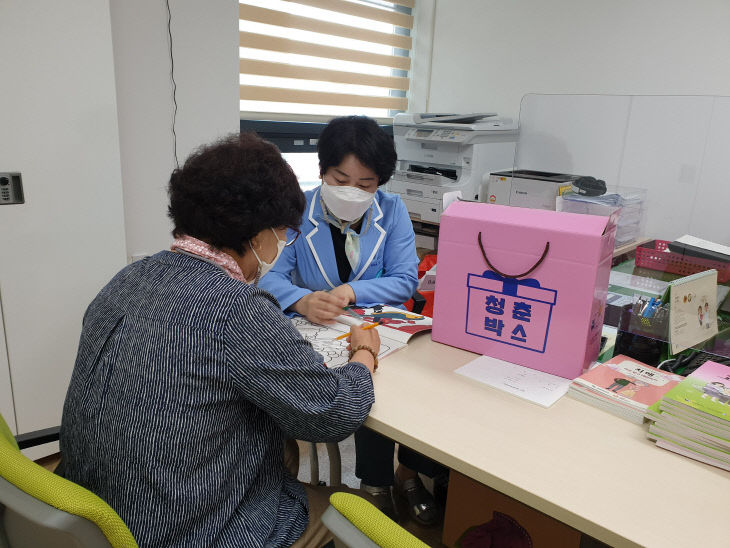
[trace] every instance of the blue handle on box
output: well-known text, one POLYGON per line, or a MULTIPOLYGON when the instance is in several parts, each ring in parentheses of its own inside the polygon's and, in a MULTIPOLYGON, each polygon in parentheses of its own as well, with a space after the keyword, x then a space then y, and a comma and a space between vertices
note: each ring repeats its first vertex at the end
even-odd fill
POLYGON ((541 288, 539 281, 531 278, 521 279, 503 277, 496 273, 490 270, 486 270, 482 273, 482 277, 502 282, 503 286, 503 294, 511 296, 517 296, 517 289, 519 285, 536 288, 541 288))

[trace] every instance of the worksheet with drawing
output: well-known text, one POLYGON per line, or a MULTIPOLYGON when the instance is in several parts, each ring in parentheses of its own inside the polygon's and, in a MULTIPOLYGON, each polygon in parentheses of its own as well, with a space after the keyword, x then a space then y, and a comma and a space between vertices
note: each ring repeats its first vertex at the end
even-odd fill
MULTIPOLYGON (((330 368, 340 367, 348 363, 349 353, 347 349, 348 343, 346 339, 336 340, 338 336, 348 332, 350 327, 340 323, 330 326, 315 324, 302 317, 294 317, 291 321, 304 338, 311 343, 315 350, 323 356, 325 364, 330 368)), ((381 343, 379 359, 405 345, 396 341, 390 341, 381 337, 381 343)))
POLYGON ((361 317, 361 321, 349 316, 340 316, 336 319, 336 323, 331 325, 322 325, 313 323, 302 317, 292 317, 292 323, 306 340, 310 342, 316 351, 323 356, 325 364, 329 368, 339 367, 348 363, 349 353, 347 349, 348 342, 345 338, 337 340, 338 336, 348 333, 352 324, 358 325, 364 322, 382 322, 377 328, 380 335, 381 344, 378 358, 381 359, 391 353, 405 346, 412 335, 422 331, 427 331, 431 329, 431 318, 413 313, 400 309, 383 305, 370 308, 353 307, 349 310, 361 317))

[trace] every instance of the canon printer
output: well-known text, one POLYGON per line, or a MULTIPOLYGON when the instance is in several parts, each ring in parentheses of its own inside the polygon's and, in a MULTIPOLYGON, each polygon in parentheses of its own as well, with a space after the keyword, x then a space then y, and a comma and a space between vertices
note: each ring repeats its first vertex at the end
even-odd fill
POLYGON ((484 175, 483 179, 486 184, 482 186, 482 191, 479 197, 480 201, 500 205, 550 210, 556 210, 556 197, 561 196, 572 189, 572 184, 582 176, 567 174, 537 171, 533 170, 507 170, 484 175))
POLYGON ((438 223, 441 216, 444 192, 461 191, 461 198, 467 200, 477 200, 483 174, 512 168, 517 137, 517 126, 511 119, 499 118, 495 113, 484 113, 464 115, 448 114, 415 114, 401 113, 395 115, 393 128, 395 144, 398 159, 395 172, 385 190, 401 195, 412 219, 430 223, 438 223))

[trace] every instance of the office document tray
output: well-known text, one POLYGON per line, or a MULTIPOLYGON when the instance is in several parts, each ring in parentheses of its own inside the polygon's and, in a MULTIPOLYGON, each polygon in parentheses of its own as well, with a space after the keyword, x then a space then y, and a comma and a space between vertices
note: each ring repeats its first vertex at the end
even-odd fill
POLYGON ((654 240, 636 248, 635 262, 637 266, 659 271, 667 272, 684 276, 711 269, 716 269, 718 273, 718 283, 725 283, 730 281, 730 263, 700 258, 673 252, 668 249, 669 241, 661 240, 654 240))

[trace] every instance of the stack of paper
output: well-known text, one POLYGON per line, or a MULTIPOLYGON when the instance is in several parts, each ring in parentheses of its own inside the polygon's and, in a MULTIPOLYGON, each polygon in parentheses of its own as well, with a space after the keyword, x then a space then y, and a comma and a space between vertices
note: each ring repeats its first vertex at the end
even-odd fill
POLYGON ((657 446, 730 471, 730 367, 709 360, 702 365, 671 390, 658 402, 649 408, 646 417, 652 421, 649 428, 648 437, 656 442, 657 446))
POLYGON ((619 355, 606 362, 597 365, 573 381, 569 388, 568 395, 574 398, 639 424, 643 423, 647 408, 658 400, 681 380, 681 376, 655 368, 623 355, 619 355))
POLYGON ((644 204, 646 191, 642 189, 627 189, 612 193, 608 193, 600 196, 587 196, 570 193, 564 195, 556 201, 556 210, 578 213, 609 216, 620 207, 615 240, 615 246, 623 245, 635 240, 641 236, 642 224, 645 206, 644 204))

